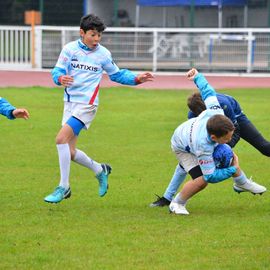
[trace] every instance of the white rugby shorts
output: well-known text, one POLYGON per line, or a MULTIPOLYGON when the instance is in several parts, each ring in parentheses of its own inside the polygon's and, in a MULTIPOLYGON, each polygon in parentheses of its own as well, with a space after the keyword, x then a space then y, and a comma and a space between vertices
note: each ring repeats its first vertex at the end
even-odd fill
POLYGON ((181 151, 176 151, 178 152, 175 152, 177 158, 180 164, 185 170, 187 172, 188 172, 193 168, 199 165, 198 160, 198 159, 194 154, 181 151))
POLYGON ((84 129, 88 129, 91 123, 95 117, 97 111, 97 107, 99 106, 86 104, 71 102, 64 102, 64 108, 62 121, 62 125, 64 125, 68 120, 71 116, 73 116, 78 119, 85 124, 85 125, 84 129))

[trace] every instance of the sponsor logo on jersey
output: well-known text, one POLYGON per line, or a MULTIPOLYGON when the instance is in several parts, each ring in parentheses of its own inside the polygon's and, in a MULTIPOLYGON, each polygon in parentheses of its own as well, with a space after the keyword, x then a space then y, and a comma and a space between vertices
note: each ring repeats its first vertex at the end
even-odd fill
POLYGON ((74 69, 78 69, 82 70, 91 71, 97 72, 98 71, 98 67, 86 65, 84 64, 75 63, 71 63, 72 68, 74 69))
POLYGON ((204 165, 213 164, 213 160, 199 160, 199 164, 202 165, 204 165))
POLYGON ((217 110, 222 108, 218 105, 214 105, 209 108, 212 110, 217 110))

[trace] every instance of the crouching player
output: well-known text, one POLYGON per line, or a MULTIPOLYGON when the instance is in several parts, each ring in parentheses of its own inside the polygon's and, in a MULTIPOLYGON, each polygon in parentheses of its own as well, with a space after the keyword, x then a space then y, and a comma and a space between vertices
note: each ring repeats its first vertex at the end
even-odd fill
MULTIPOLYGON (((264 138, 264 137, 257 129, 247 116, 244 113, 239 103, 236 99, 231 96, 219 93, 216 95, 220 105, 224 111, 224 115, 228 117, 234 123, 235 129, 231 141, 227 143, 232 149, 238 143, 240 139, 243 139, 259 151, 264 155, 270 157, 270 142, 264 138)), ((171 180, 162 197, 157 195, 158 199, 151 203, 149 207, 162 207, 170 204, 179 187, 185 179, 185 173, 182 169, 178 164, 171 179, 171 180)), ((188 114, 188 119, 196 117, 202 112, 206 109, 204 101, 202 99, 200 92, 196 92, 191 95, 188 99, 187 104, 190 110, 188 114)), ((237 192, 243 192, 244 190, 237 188, 235 185, 233 189, 237 192)))
POLYGON ((235 154, 232 163, 228 168, 217 169, 213 157, 214 148, 218 144, 224 144, 230 141, 232 137, 235 128, 231 120, 225 116, 223 111, 216 97, 216 92, 208 83, 204 76, 195 69, 191 69, 187 74, 188 79, 193 80, 200 91, 206 106, 206 110, 201 113, 198 117, 189 120, 181 124, 175 131, 172 137, 171 142, 172 150, 174 151, 179 162, 183 177, 188 173, 192 176, 193 180, 188 181, 183 188, 172 201, 169 206, 171 212, 178 214, 189 214, 186 207, 187 200, 206 187, 208 183, 216 183, 232 177, 235 183, 234 188, 240 191, 248 191, 255 194, 261 194, 265 192, 266 188, 248 179, 239 166, 238 158, 235 154))

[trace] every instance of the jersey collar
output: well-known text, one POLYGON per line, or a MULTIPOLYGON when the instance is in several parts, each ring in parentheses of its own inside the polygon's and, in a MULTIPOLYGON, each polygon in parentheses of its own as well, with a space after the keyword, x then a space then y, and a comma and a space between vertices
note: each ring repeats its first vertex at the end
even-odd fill
POLYGON ((89 52, 90 51, 96 50, 98 48, 99 44, 97 44, 96 48, 92 49, 91 49, 82 42, 81 39, 78 39, 78 44, 80 48, 84 50, 89 52))

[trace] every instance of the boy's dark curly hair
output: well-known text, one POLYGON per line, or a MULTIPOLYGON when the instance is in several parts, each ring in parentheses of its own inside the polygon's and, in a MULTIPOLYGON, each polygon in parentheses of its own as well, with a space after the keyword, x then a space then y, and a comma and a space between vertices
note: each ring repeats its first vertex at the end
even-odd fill
POLYGON ((91 14, 84 16, 81 18, 80 25, 80 29, 81 29, 85 32, 89 30, 95 30, 101 33, 102 32, 104 31, 106 27, 103 21, 97 16, 93 14, 91 14))

